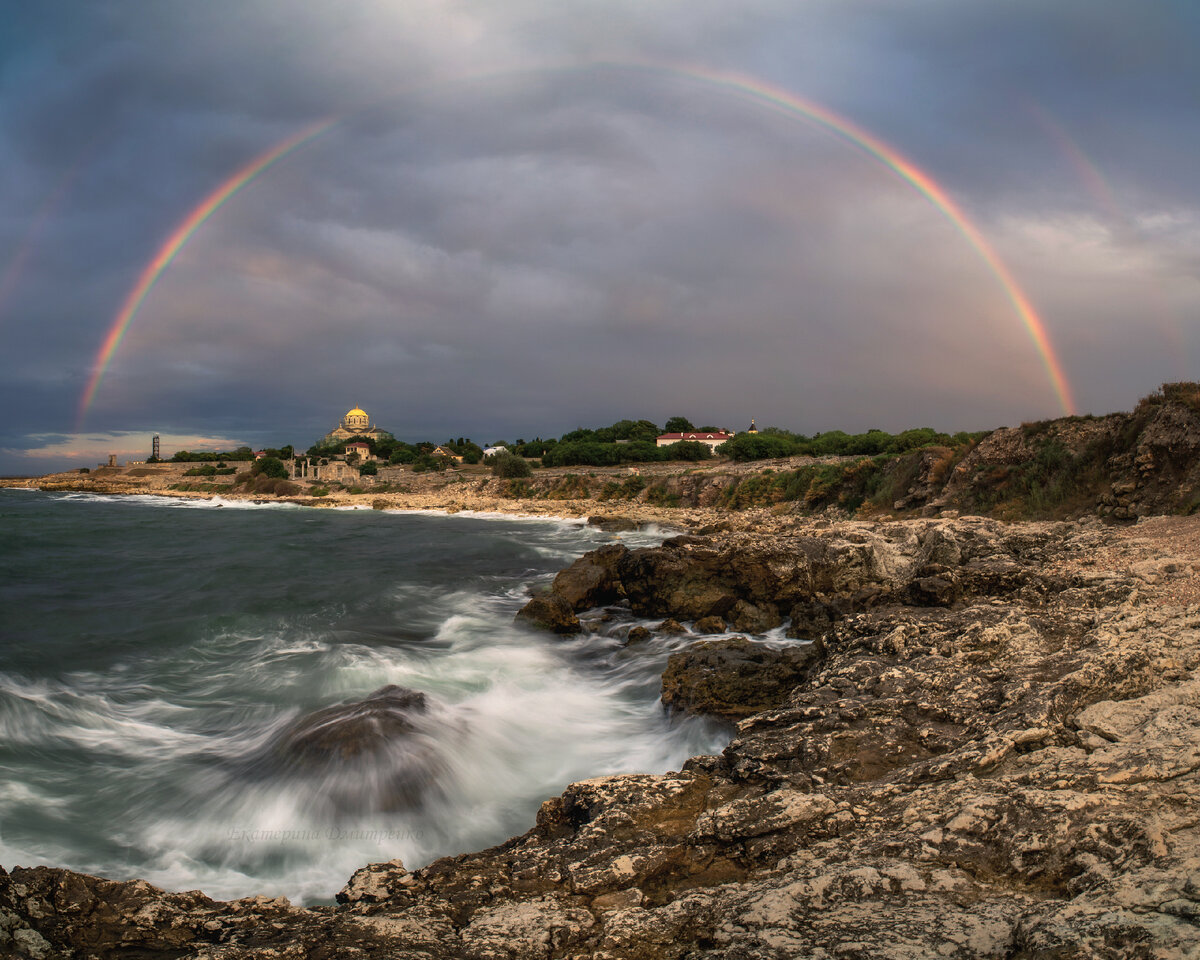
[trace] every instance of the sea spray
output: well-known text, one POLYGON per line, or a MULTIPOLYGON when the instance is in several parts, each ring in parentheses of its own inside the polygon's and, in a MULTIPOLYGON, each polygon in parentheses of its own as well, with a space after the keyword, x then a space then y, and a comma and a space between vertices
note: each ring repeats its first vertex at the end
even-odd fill
MULTIPOLYGON (((562 640, 512 623, 530 585, 546 583, 570 558, 614 538, 576 522, 365 511, 331 511, 145 497, 114 498, 80 494, 21 496, 0 490, 0 604, 7 612, 0 636, 0 864, 48 863, 117 878, 142 877, 169 889, 199 888, 215 897, 281 893, 299 901, 327 901, 358 865, 401 856, 409 866, 495 843, 530 828, 539 803, 585 776, 676 769, 688 756, 721 749, 729 733, 704 721, 667 718, 658 702, 658 676, 677 639, 625 648, 621 629, 562 640), (359 700, 390 684, 422 692, 429 702, 412 742, 390 746, 350 778, 322 769, 275 768, 265 759, 291 723, 336 704, 359 700), (411 760, 403 751, 416 750, 429 767, 412 802, 392 803, 387 789, 411 760)), ((623 534, 630 545, 657 542, 660 534, 623 534)))

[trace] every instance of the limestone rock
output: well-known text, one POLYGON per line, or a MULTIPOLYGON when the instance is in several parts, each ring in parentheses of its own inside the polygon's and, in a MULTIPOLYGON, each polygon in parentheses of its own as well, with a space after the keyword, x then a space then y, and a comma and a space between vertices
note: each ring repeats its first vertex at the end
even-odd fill
POLYGON ((556 575, 551 590, 554 595, 565 600, 575 612, 614 602, 622 597, 622 589, 615 573, 619 563, 629 551, 624 545, 610 544, 588 553, 556 575))
POLYGON ((671 655, 662 679, 662 701, 667 707, 734 720, 740 719, 783 704, 794 688, 803 681, 817 658, 817 651, 810 645, 778 649, 740 637, 698 642, 681 651, 671 655))
POLYGON ((288 766, 318 766, 374 752, 382 746, 414 732, 413 716, 427 712, 427 701, 424 693, 395 685, 387 685, 364 698, 319 710, 298 719, 289 724, 272 739, 270 748, 275 757, 288 766))
POLYGON ((382 811, 395 812, 419 806, 434 788, 443 769, 443 760, 428 729, 434 722, 428 715, 429 704, 424 693, 390 684, 360 700, 324 708, 294 720, 273 736, 264 750, 249 760, 242 770, 244 776, 268 776, 289 781, 315 804, 324 804, 332 814, 343 815, 382 811))
POLYGON ((301 908, 262 897, 222 904, 197 893, 166 893, 143 882, 119 883, 46 867, 0 870, 0 954, 22 957, 401 958, 525 957, 648 960, 782 960, 796 957, 985 960, 1157 960, 1200 956, 1200 607, 1173 602, 1169 590, 1193 587, 1200 518, 1158 547, 1135 527, 960 520, 830 524, 804 535, 687 538, 625 555, 616 568, 632 605, 655 616, 683 616, 699 588, 730 612, 738 602, 790 611, 794 626, 821 630, 819 642, 789 650, 736 637, 698 643, 672 656, 664 680, 672 703, 742 710, 735 734, 720 755, 691 758, 678 773, 605 776, 575 783, 543 802, 529 831, 488 850, 442 858, 409 873, 397 860, 358 869, 332 907, 301 908), (811 657, 785 679, 780 658, 804 651, 811 657), (958 585, 951 604, 939 600, 931 578, 958 585))
POLYGON ((539 628, 561 634, 579 633, 582 628, 570 602, 554 593, 535 597, 528 601, 517 614, 517 619, 526 621, 539 628))

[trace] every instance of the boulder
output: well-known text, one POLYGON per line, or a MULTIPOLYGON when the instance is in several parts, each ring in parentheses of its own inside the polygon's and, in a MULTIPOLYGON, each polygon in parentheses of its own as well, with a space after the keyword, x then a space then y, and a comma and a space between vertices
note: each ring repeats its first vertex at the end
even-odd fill
POLYGON ((760 606, 743 600, 739 600, 731 612, 731 618, 734 629, 742 632, 760 634, 779 626, 782 621, 777 609, 774 604, 764 602, 760 606))
POLYGON ((629 551, 624 545, 610 544, 588 553, 557 574, 550 589, 553 594, 565 600, 575 612, 614 602, 624 596, 616 571, 619 563, 629 551))
POLYGON ((572 634, 581 632, 581 625, 570 603, 555 593, 532 598, 516 615, 516 620, 524 620, 539 628, 561 634, 572 634))
POLYGON ((783 705, 794 688, 804 681, 820 657, 814 645, 801 645, 778 649, 740 637, 713 641, 701 641, 671 656, 662 677, 662 702, 669 708, 718 717, 731 722, 783 705))
POLYGON ((356 815, 381 811, 394 812, 421 806, 443 767, 431 733, 425 693, 389 684, 364 698, 324 708, 291 721, 272 738, 264 751, 251 760, 248 772, 291 781, 314 804, 336 815, 356 815))
POLYGON ((607 516, 593 515, 588 517, 588 525, 607 532, 622 532, 639 530, 642 524, 634 518, 622 516, 607 516))
POLYGON ((710 616, 696 621, 694 625, 696 633, 707 634, 719 634, 727 632, 727 623, 722 617, 710 616))
POLYGON ((376 750, 383 745, 414 732, 413 715, 426 713, 427 703, 424 693, 395 685, 388 685, 361 699, 322 709, 306 715, 286 726, 272 741, 271 751, 289 765, 323 765, 332 760, 348 760, 376 750))

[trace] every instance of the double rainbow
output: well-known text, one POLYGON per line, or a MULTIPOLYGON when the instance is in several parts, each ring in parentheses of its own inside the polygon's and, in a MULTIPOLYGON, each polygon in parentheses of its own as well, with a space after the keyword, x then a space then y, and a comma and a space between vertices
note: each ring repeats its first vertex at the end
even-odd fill
MULTIPOLYGON (((1051 342, 1046 326, 1003 261, 963 210, 933 178, 892 147, 852 121, 790 91, 744 75, 693 68, 636 62, 591 64, 594 69, 632 71, 694 81, 794 119, 818 126, 885 166, 917 190, 960 232, 998 281, 1035 346, 1063 412, 1073 415, 1075 406, 1067 376, 1051 342)), ((333 127, 340 118, 323 119, 301 130, 249 162, 215 189, 178 225, 145 268, 126 297, 101 346, 80 404, 78 426, 80 430, 109 364, 140 307, 161 275, 196 231, 220 207, 255 178, 291 152, 333 127)), ((509 74, 577 71, 579 67, 513 71, 509 74)), ((491 74, 471 80, 491 79, 505 74, 491 74)))

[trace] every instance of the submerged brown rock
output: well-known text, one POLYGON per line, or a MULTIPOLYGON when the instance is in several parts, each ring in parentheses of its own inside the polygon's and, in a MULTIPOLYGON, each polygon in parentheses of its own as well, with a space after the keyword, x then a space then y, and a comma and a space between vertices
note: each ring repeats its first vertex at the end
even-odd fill
POLYGON ((300 717, 280 729, 261 750, 242 765, 245 775, 263 775, 284 780, 303 781, 313 803, 323 805, 326 816, 356 815, 377 811, 397 812, 418 807, 437 792, 437 781, 444 768, 444 758, 440 756, 429 728, 435 721, 428 715, 430 705, 425 693, 390 684, 361 699, 331 706, 300 717))
POLYGON ((24 957, 717 958, 1007 958, 1160 958, 1200 956, 1200 584, 1200 519, 1174 518, 1117 530, 1093 524, 1006 524, 980 519, 847 524, 758 537, 687 538, 626 555, 616 567, 621 588, 641 615, 689 620, 730 611, 739 602, 806 614, 823 654, 771 708, 744 718, 721 756, 694 758, 677 774, 608 776, 575 784, 543 805, 528 833, 491 849, 441 860, 411 872, 397 861, 364 866, 342 889, 337 907, 300 908, 264 899, 217 903, 195 893, 163 893, 142 882, 115 883, 51 868, 15 869, 0 877, 0 952, 24 957))

